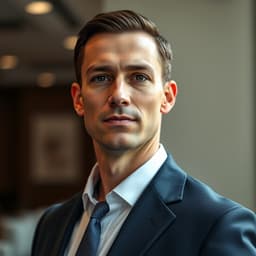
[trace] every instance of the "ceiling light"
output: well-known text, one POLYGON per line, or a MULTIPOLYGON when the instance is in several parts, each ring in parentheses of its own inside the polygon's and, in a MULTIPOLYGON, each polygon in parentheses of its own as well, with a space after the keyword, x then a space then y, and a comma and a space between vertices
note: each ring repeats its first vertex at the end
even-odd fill
POLYGON ((44 72, 40 74, 39 74, 37 78, 37 82, 38 86, 46 88, 49 87, 53 86, 56 80, 56 75, 53 73, 48 72, 44 72))
POLYGON ((63 42, 64 49, 65 48, 69 50, 73 50, 75 47, 75 45, 77 40, 77 36, 69 36, 65 38, 63 42))
POLYGON ((26 12, 28 12, 30 14, 37 15, 46 14, 52 11, 53 7, 54 6, 50 3, 46 1, 34 1, 36 2, 32 2, 26 5, 25 8, 26 12))
POLYGON ((17 66, 18 62, 18 60, 17 56, 11 55, 4 55, 0 57, 0 69, 5 69, 5 70, 9 69, 13 69, 17 66))

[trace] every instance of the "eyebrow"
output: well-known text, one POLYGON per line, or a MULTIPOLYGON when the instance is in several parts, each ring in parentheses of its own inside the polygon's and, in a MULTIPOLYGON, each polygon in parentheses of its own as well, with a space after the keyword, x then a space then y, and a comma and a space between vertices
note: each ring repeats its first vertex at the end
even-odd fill
POLYGON ((102 72, 113 71, 114 69, 115 68, 111 67, 111 65, 93 65, 89 67, 86 71, 87 76, 90 72, 102 72))
MULTIPOLYGON (((152 66, 146 63, 136 63, 134 64, 128 64, 123 65, 122 69, 127 70, 125 71, 142 70, 147 70, 152 73, 154 73, 154 70, 152 66)), ((110 64, 94 64, 96 65, 89 66, 89 67, 86 71, 87 76, 90 72, 112 72, 115 70, 115 66, 113 66, 110 64)))
POLYGON ((153 67, 150 67, 152 66, 144 63, 140 63, 138 64, 131 64, 125 65, 124 69, 128 71, 137 70, 149 70, 152 74, 153 72, 153 67))

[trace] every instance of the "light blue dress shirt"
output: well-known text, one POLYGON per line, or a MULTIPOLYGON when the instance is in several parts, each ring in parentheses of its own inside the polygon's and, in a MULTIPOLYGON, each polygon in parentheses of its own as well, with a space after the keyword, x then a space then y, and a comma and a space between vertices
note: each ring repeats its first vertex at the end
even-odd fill
MULTIPOLYGON (((110 210, 101 222, 101 237, 98 252, 98 256, 105 256, 108 252, 116 237, 121 227, 135 203, 157 172, 166 159, 167 158, 167 154, 163 146, 161 144, 158 151, 144 164, 119 184, 110 192, 106 196, 106 200, 109 205, 110 210)), ((74 229, 69 246, 66 251, 66 256, 75 256, 75 254, 82 238, 87 226, 92 212, 97 202, 97 200, 93 197, 94 193, 94 188, 99 179, 99 172, 97 163, 95 164, 89 177, 83 193, 83 199, 84 213, 74 229)))

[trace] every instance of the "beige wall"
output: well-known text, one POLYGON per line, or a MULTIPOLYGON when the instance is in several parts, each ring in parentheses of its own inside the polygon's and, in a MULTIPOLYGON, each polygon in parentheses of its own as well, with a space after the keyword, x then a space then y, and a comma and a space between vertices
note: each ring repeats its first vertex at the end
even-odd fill
POLYGON ((255 182, 254 167, 254 146, 253 131, 254 133, 252 58, 252 0, 171 0, 167 1, 161 0, 104 0, 104 11, 124 8, 136 10, 153 19, 158 25, 163 34, 172 42, 175 57, 173 75, 179 86, 179 93, 176 107, 172 113, 164 119, 162 139, 168 150, 172 152, 178 162, 187 172, 209 184, 219 192, 251 208, 255 208, 254 186, 255 182))

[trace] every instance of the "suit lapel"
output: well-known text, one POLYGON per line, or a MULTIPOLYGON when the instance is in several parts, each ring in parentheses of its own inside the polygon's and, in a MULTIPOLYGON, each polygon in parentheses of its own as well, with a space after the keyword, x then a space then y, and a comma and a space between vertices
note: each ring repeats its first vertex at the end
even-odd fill
POLYGON ((150 196, 143 196, 134 207, 121 229, 108 255, 114 256, 119 255, 125 256, 128 255, 142 255, 143 253, 154 241, 171 223, 175 219, 175 215, 157 198, 157 193, 154 191, 150 191, 154 187, 150 187, 146 193, 150 193, 150 196))
POLYGON ((169 156, 157 174, 150 183, 136 203, 130 213, 123 225, 119 233, 108 254, 109 256, 113 256, 122 254, 122 256, 131 255, 143 255, 160 235, 169 227, 176 217, 174 213, 165 205, 168 203, 176 202, 182 199, 186 175, 176 164, 173 159, 169 156))

